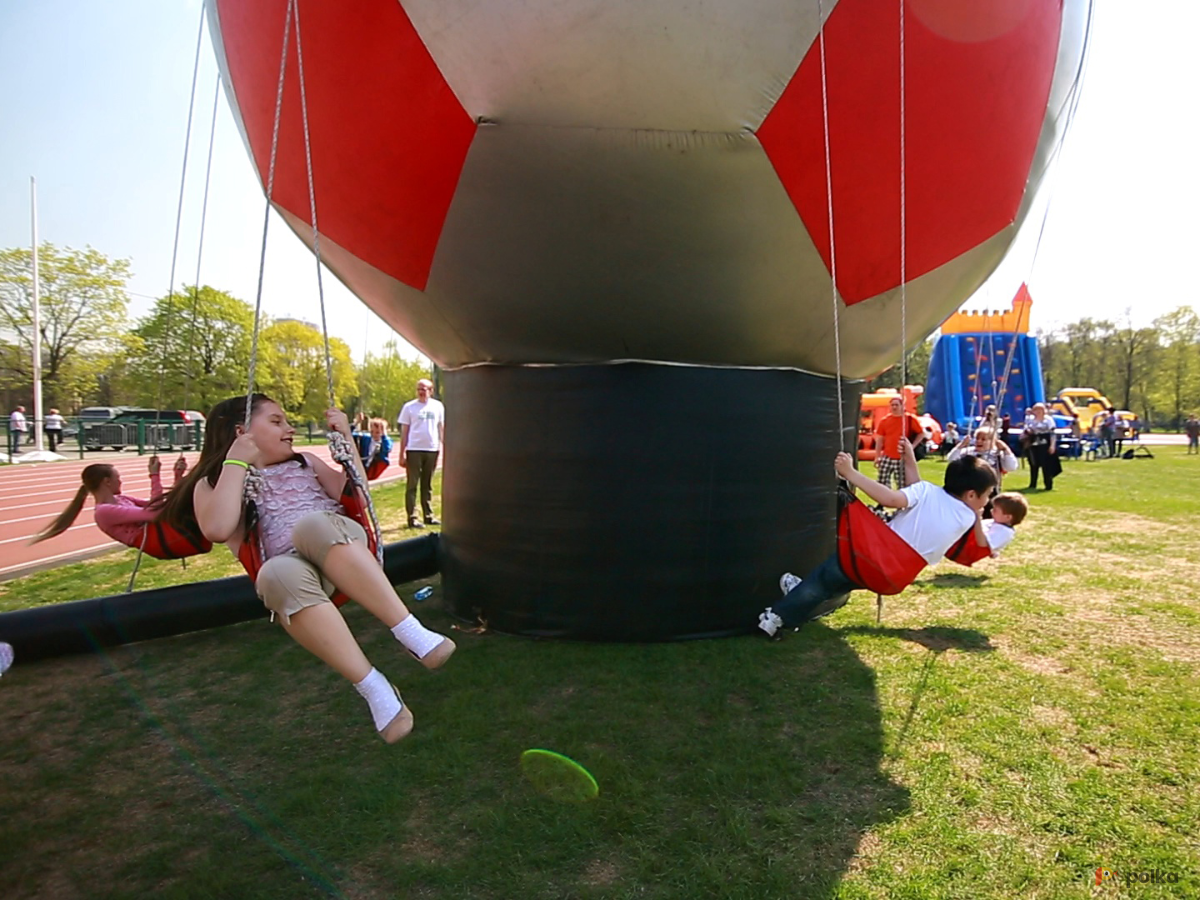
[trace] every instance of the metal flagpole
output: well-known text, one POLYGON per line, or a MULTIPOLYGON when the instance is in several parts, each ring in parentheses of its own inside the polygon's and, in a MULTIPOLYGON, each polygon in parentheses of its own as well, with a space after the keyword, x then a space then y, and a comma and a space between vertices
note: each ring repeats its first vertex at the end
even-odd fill
POLYGON ((33 425, 35 450, 40 454, 43 450, 43 429, 42 384, 40 317, 40 290, 38 260, 38 245, 36 179, 31 175, 32 282, 33 369, 33 425))

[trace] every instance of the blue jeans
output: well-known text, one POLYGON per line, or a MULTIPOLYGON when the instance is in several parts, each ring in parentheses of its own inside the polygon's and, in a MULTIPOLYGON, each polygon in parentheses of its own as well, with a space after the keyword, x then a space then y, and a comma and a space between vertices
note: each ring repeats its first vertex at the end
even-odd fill
POLYGON ((858 585, 848 579, 840 567, 836 553, 825 560, 779 602, 772 607, 774 612, 781 617, 786 627, 795 627, 810 619, 824 602, 857 589, 858 585))

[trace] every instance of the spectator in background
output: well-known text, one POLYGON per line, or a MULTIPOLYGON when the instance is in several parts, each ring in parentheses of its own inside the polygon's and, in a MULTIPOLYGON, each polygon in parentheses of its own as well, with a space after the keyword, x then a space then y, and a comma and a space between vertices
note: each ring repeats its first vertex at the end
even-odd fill
POLYGON ((405 500, 409 528, 421 528, 429 524, 441 524, 432 509, 432 478, 444 441, 445 410, 443 404, 432 397, 433 383, 427 379, 421 379, 416 386, 417 398, 405 404, 397 419, 400 429, 400 465, 408 470, 405 500), (419 481, 424 524, 415 516, 415 504, 419 481))
POLYGON ((1057 455, 1057 444, 1056 425, 1054 419, 1047 414, 1045 404, 1037 403, 1033 408, 1033 419, 1026 427, 1026 433, 1029 438, 1029 455, 1031 475, 1030 490, 1037 488, 1038 474, 1042 473, 1046 490, 1053 490, 1053 479, 1061 472, 1061 462, 1057 455))
POLYGON ((1114 436, 1116 453, 1119 455, 1123 452, 1123 445, 1130 432, 1128 420, 1117 414, 1114 423, 1114 436))
POLYGON ((875 463, 877 470, 877 481, 886 486, 898 489, 904 485, 903 462, 900 442, 902 438, 908 439, 914 445, 924 439, 924 431, 917 417, 904 411, 904 401, 899 397, 893 397, 889 402, 889 414, 880 420, 875 430, 875 463))
POLYGON ((55 408, 50 408, 44 420, 44 432, 47 438, 50 452, 56 452, 57 446, 62 440, 63 429, 65 424, 65 419, 59 414, 59 410, 55 408))
POLYGON ((25 415, 25 406, 18 405, 10 415, 9 432, 9 448, 10 458, 17 455, 23 438, 28 429, 28 425, 25 415))
POLYGON ((1185 431, 1188 441, 1187 455, 1200 454, 1200 422, 1195 414, 1190 415, 1185 423, 1185 431))
POLYGON ((1110 407, 1101 417, 1100 426, 1100 437, 1101 441, 1107 448, 1109 458, 1116 457, 1116 420, 1115 409, 1110 407))
POLYGON ((943 436, 943 441, 939 449, 940 455, 945 457, 950 450, 959 442, 960 437, 956 423, 952 421, 947 426, 943 436))

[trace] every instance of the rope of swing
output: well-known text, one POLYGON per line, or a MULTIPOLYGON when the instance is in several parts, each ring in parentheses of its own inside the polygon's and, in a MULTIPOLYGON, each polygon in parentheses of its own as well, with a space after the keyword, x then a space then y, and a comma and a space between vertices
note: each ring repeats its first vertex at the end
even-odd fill
MULTIPOLYGON (((170 270, 170 281, 167 299, 167 308, 159 344, 158 384, 154 426, 151 436, 151 458, 158 458, 158 432, 161 425, 167 344, 170 334, 170 327, 174 312, 175 278, 191 136, 194 107, 203 34, 205 10, 202 2, 200 13, 194 58, 193 73, 189 102, 184 149, 170 270)), ((143 557, 149 526, 143 526, 143 536, 126 589, 126 594, 133 591, 143 557)))
POLYGON ((906 217, 906 78, 905 55, 905 0, 899 0, 899 148, 900 152, 899 187, 900 266, 899 270, 901 307, 900 312, 901 362, 901 378, 900 385, 902 399, 907 383, 907 359, 908 355, 906 315, 907 301, 907 273, 906 268, 907 246, 906 217))
MULTIPOLYGON (((307 106, 298 0, 291 0, 294 7, 294 21, 299 91, 312 231, 313 250, 315 260, 324 352, 324 358, 329 407, 336 407, 332 358, 323 287, 322 266, 312 159, 310 129, 307 106)), ((357 448, 344 436, 334 429, 327 434, 332 458, 341 464, 348 478, 353 482, 356 493, 366 502, 366 513, 375 538, 375 551, 378 562, 383 565, 383 545, 381 532, 368 485, 359 466, 357 448)))
MULTIPOLYGON (((1069 105, 1062 131, 1067 132, 1076 116, 1081 94, 1080 87, 1087 58, 1087 50, 1090 40, 1095 4, 1089 3, 1083 45, 1078 68, 1072 81, 1069 105)), ((1051 180, 1051 192, 1047 199, 1034 248, 1027 270, 1024 282, 1026 284, 1036 264, 1044 236, 1049 212, 1052 205, 1055 185, 1051 180)), ((1010 346, 1004 374, 1001 381, 1000 399, 1005 395, 1020 330, 1018 320, 1010 346)), ((1061 141, 1056 151, 1061 150, 1061 141)))
MULTIPOLYGON (((257 362, 266 253, 276 165, 286 66, 291 28, 292 4, 291 0, 286 5, 283 37, 267 176, 263 232, 261 245, 248 371, 248 384, 243 425, 248 428, 251 421, 257 362)), ((246 492, 250 493, 258 486, 248 479, 246 492)))
MULTIPOLYGON (((831 300, 834 329, 835 371, 839 447, 844 446, 844 406, 842 388, 842 371, 840 337, 840 315, 837 278, 829 114, 827 62, 825 35, 825 18, 822 1, 817 0, 820 73, 829 241, 830 251, 831 300)), ((901 397, 907 380, 907 293, 906 162, 906 92, 904 0, 899 0, 899 134, 900 156, 899 180, 900 280, 900 341, 901 397)), ((882 618, 882 595, 877 595, 877 621, 882 618)))
POLYGON ((819 31, 818 35, 823 126, 824 154, 830 258, 831 290, 835 360, 835 375, 838 430, 838 446, 843 449, 845 441, 844 409, 840 336, 840 313, 838 299, 831 156, 824 12, 821 0, 817 0, 819 31))
MULTIPOLYGON (((840 330, 840 311, 838 299, 836 251, 829 117, 827 62, 825 35, 825 19, 822 0, 817 0, 819 25, 818 38, 819 51, 828 229, 830 251, 831 301, 833 321, 839 443, 843 440, 844 424, 840 330)), ((904 4, 901 0, 899 22, 899 128, 900 162, 899 178, 900 282, 900 338, 901 392, 907 380, 907 283, 906 148, 906 88, 904 4)))
POLYGON ((196 358, 195 347, 195 338, 198 314, 199 285, 206 227, 207 209, 211 177, 211 166, 214 153, 215 131, 219 101, 221 78, 219 72, 214 83, 213 106, 210 128, 209 144, 204 186, 196 267, 193 288, 193 299, 188 341, 189 353, 185 384, 185 410, 191 408, 191 395, 196 358))
POLYGON ((152 455, 157 456, 157 430, 161 423, 161 409, 163 402, 163 394, 167 344, 174 310, 175 280, 182 215, 184 201, 193 116, 203 35, 205 8, 202 2, 198 27, 191 88, 189 101, 181 177, 171 261, 169 290, 167 298, 167 308, 160 345, 160 354, 158 376, 158 386, 155 419, 155 435, 152 441, 152 455))
MULTIPOLYGON (((1069 105, 1062 131, 1067 133, 1076 114, 1081 94, 1080 86, 1087 57, 1086 48, 1089 43, 1094 9, 1093 4, 1089 4, 1085 34, 1083 42, 1084 52, 1080 54, 1080 63, 1072 82, 1069 105)), ((1006 395, 1017 344, 1020 333, 1020 323, 1018 319, 1009 347, 1004 371, 1000 384, 997 400, 997 408, 1001 411, 1003 400, 1006 395)), ((1024 283, 1028 283, 1029 276, 1035 267, 1044 236, 1049 212, 1053 200, 1054 184, 1052 180, 1050 194, 1045 205, 1034 248, 1026 273, 1024 283)))

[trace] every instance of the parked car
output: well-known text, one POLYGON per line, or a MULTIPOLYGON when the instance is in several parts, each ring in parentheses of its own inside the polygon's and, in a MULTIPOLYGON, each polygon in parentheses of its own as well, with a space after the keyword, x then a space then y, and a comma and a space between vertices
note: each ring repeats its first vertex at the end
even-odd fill
POLYGON ((144 423, 146 444, 161 449, 193 449, 196 445, 196 423, 204 424, 205 418, 200 412, 172 409, 124 408, 100 427, 85 427, 85 444, 87 449, 100 449, 106 445, 119 450, 127 446, 135 445, 138 439, 138 422, 144 423))
POLYGON ((120 411, 121 407, 98 406, 96 407, 88 407, 81 409, 78 415, 73 417, 68 417, 63 432, 64 438, 77 436, 80 428, 91 424, 107 422, 113 419, 120 411))
POLYGON ((77 417, 85 422, 102 422, 111 420, 121 412, 122 407, 97 406, 83 408, 77 417))
POLYGON ((204 421, 204 417, 201 413, 175 409, 170 409, 127 408, 122 410, 114 417, 112 421, 126 422, 143 420, 149 423, 171 424, 186 423, 197 421, 204 421))

